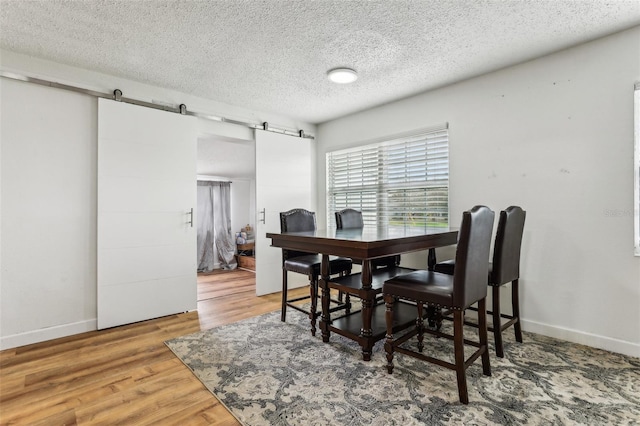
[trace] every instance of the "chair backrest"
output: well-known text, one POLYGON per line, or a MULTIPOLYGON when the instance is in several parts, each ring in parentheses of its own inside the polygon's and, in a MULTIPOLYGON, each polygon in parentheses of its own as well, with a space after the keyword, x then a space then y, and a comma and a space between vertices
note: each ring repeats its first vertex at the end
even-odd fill
POLYGON ((521 247, 526 213, 521 207, 515 206, 511 206, 500 212, 500 216, 495 241, 492 270, 491 283, 498 285, 513 281, 519 278, 519 272, 521 247))
POLYGON ((454 281, 454 307, 464 309, 479 300, 486 297, 487 291, 487 281, 491 241, 495 213, 486 206, 475 206, 469 211, 463 213, 462 223, 460 228, 455 260, 454 281))
POLYGON ((338 229, 342 229, 363 228, 364 224, 362 213, 363 212, 348 208, 340 211, 335 211, 336 225, 338 229))
MULTIPOLYGON (((280 212, 280 224, 281 232, 293 232, 316 231, 316 220, 315 213, 301 208, 297 208, 284 212, 280 212)), ((308 255, 313 253, 283 249, 283 260, 289 259, 300 256, 308 255)))
MULTIPOLYGON (((351 208, 347 208, 340 211, 335 211, 336 225, 338 229, 360 229, 364 228, 364 224, 362 212, 351 208)), ((396 255, 372 260, 372 267, 375 269, 382 267, 394 267, 399 265, 401 259, 400 255, 396 255)))

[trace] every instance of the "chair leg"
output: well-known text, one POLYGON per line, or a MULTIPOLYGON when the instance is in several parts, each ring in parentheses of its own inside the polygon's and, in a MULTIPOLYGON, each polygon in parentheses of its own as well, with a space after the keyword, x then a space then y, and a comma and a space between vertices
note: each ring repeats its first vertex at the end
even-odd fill
POLYGON ((287 289, 288 285, 287 278, 287 271, 283 269, 282 290, 282 296, 281 317, 281 321, 284 322, 286 321, 287 295, 287 289))
POLYGON ((316 333, 316 322, 318 287, 318 280, 319 279, 315 278, 310 281, 310 289, 311 305, 309 315, 311 326, 311 333, 314 337, 316 333))
MULTIPOLYGON (((345 298, 344 297, 345 303, 345 312, 348 316, 351 310, 350 298, 350 294, 346 292, 344 292, 345 298)), ((351 269, 349 269, 343 273, 340 274, 340 276, 347 276, 351 275, 351 269)), ((339 293, 339 299, 337 299, 341 302, 343 301, 342 297, 343 293, 341 290, 339 293)))
POLYGON ((480 351, 484 347, 484 351, 481 356, 482 358, 483 374, 487 376, 491 376, 490 361, 489 354, 488 341, 486 305, 486 297, 478 301, 478 331, 480 346, 480 351))
POLYGON ((393 337, 393 311, 394 297, 391 295, 385 295, 384 297, 386 309, 385 313, 386 325, 386 340, 384 346, 386 352, 387 366, 387 370, 388 374, 392 374, 394 366, 393 363, 394 354, 393 337))
POLYGON ((418 331, 417 338, 418 342, 417 346, 419 352, 423 352, 424 346, 423 339, 424 341, 424 331, 423 308, 423 302, 417 302, 417 312, 416 327, 418 331))
MULTIPOLYGON (((492 286, 492 303, 493 329, 495 345, 496 355, 501 358, 505 357, 504 356, 502 334, 501 318, 500 309, 500 286, 492 286)), ((480 312, 480 307, 478 311, 480 312)), ((486 315, 486 309, 485 312, 486 315)))
POLYGON ((457 310, 453 312, 454 318, 454 343, 455 363, 459 396, 460 401, 464 404, 468 404, 468 396, 465 365, 464 350, 464 338, 463 334, 464 316, 464 312, 460 310, 457 310))
POLYGON ((519 307, 519 280, 517 279, 512 282, 512 309, 513 317, 518 319, 514 324, 515 337, 517 342, 522 343, 522 336, 520 316, 519 307))
POLYGON ((427 313, 428 325, 431 330, 438 330, 439 332, 441 325, 441 321, 439 325, 438 323, 438 319, 437 314, 438 309, 436 307, 432 306, 427 306, 427 313))

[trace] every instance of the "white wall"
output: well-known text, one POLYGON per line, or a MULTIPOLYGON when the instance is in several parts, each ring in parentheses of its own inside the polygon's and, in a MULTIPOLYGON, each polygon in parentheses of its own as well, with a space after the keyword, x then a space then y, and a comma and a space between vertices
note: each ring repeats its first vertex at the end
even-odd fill
MULTIPOLYGON (((96 329, 96 265, 97 99, 86 95, 0 78, 0 150, 1 154, 0 235, 0 350, 96 329)), ((190 110, 246 121, 269 122, 275 127, 303 128, 306 133, 315 133, 315 126, 272 114, 257 112, 139 83, 24 56, 3 50, 0 54, 1 69, 108 93, 118 87, 126 97, 148 101, 157 100, 178 104, 185 103, 190 110)), ((227 123, 202 124, 202 132, 233 137, 247 137, 251 129, 233 128, 227 123)), ((255 183, 248 182, 249 191, 255 193, 255 183)), ((242 219, 240 227, 256 220, 242 219)))
POLYGON ((633 212, 633 86, 640 78, 640 26, 630 30, 516 66, 330 122, 318 126, 318 210, 320 222, 326 220, 325 155, 327 151, 357 145, 372 139, 446 122, 450 123, 450 217, 454 224, 462 212, 476 204, 485 204, 497 211, 511 205, 519 205, 527 210, 521 273, 521 309, 523 329, 640 357, 640 257, 633 257, 633 219, 631 215, 610 215, 612 211, 633 212))
POLYGON ((255 229, 255 224, 254 220, 255 214, 255 210, 250 206, 255 205, 255 179, 234 179, 231 185, 232 191, 231 202, 232 230, 235 232, 240 232, 240 230, 248 224, 255 229))
POLYGON ((1 224, 2 268, 0 278, 2 293, 0 304, 0 329, 3 348, 96 329, 96 320, 97 148, 97 103, 95 98, 26 83, 0 79, 0 101, 2 165, 1 172, 2 198, 1 224))

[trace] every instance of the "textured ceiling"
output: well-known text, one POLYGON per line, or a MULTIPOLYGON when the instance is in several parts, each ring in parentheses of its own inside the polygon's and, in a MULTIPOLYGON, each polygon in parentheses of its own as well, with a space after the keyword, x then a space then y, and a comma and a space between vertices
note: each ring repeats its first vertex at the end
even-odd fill
POLYGON ((317 123, 468 78, 533 58, 640 24, 640 0, 543 0, 496 0, 270 1, 178 1, 50 0, 44 1, 0 0, 0 46, 4 49, 167 88, 259 111, 278 113, 302 121, 317 123), (358 70, 359 79, 351 85, 335 85, 326 80, 326 71, 341 65, 358 70))

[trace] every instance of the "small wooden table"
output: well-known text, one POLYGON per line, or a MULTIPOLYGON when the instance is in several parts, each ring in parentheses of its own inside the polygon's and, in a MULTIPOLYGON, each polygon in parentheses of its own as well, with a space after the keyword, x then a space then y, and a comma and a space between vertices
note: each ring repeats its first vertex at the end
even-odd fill
MULTIPOLYGON (((272 240, 272 246, 287 249, 320 253, 322 257, 322 263, 320 285, 322 289, 322 317, 320 324, 323 341, 328 343, 331 330, 356 341, 361 345, 364 360, 370 360, 374 343, 385 336, 384 306, 378 309, 375 303, 376 296, 381 293, 384 281, 394 275, 408 272, 404 268, 372 270, 371 259, 424 250, 429 250, 429 269, 435 264, 435 248, 456 244, 458 231, 448 228, 414 228, 394 227, 382 228, 366 227, 362 229, 330 229, 307 232, 269 233, 265 235, 272 240), (333 321, 330 316, 329 303, 330 288, 336 288, 354 295, 362 299, 362 311, 351 313, 333 321), (329 255, 348 257, 362 260, 362 272, 345 277, 329 279, 329 255)), ((415 310, 398 309, 396 321, 398 329, 405 328, 415 320, 415 310)))

